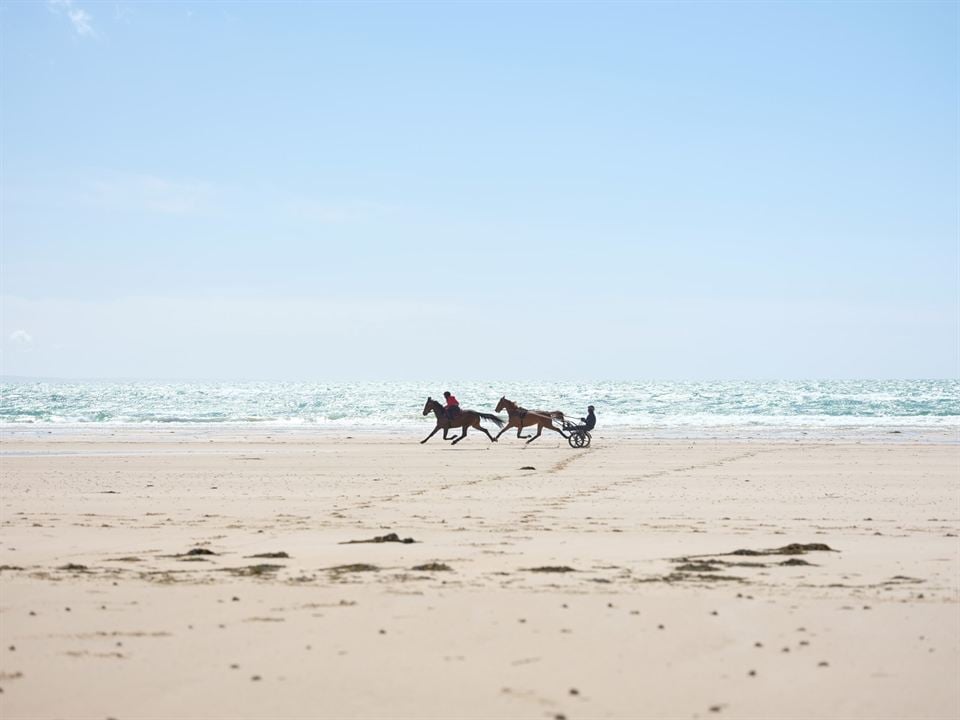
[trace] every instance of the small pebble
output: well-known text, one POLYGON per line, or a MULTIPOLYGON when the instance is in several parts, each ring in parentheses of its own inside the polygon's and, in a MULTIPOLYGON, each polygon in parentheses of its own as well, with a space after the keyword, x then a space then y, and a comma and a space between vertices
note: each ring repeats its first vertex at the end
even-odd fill
POLYGON ((231 602, 237 602, 239 601, 239 597, 235 596, 233 596, 231 600, 233 601, 231 602))
POLYGON ((36 616, 36 612, 31 610, 30 612, 29 610, 29 615, 32 616, 36 616))
POLYGON ((379 634, 384 635, 386 634, 386 630, 384 629, 380 629, 379 632, 379 634))
POLYGON ((790 648, 789 647, 785 647, 781 649, 783 653, 788 653, 790 652, 790 648))
POLYGON ((607 607, 609 608, 613 608, 614 607, 612 603, 607 603, 607 607))
POLYGON ((658 625, 658 629, 662 630, 666 628, 665 627, 663 624, 659 624, 661 625, 658 625))
POLYGON ((755 642, 754 645, 755 647, 759 648, 763 647, 763 644, 760 642, 755 642))
POLYGON ((757 674, 755 670, 751 670, 748 672, 748 676, 753 677, 757 674))
POLYGON ((65 610, 67 612, 71 612, 71 608, 70 607, 66 607, 65 610))
POLYGON ((15 651, 16 649, 17 648, 13 645, 9 646, 9 648, 10 651, 15 651))
POLYGON ((579 691, 575 688, 571 688, 569 691, 569 694, 574 696, 579 695, 579 691))
POLYGON ((809 642, 805 640, 803 640, 799 642, 800 647, 801 646, 808 646, 809 644, 809 642))
POLYGON ((718 612, 714 610, 715 611, 711 611, 711 615, 713 616, 717 616, 718 614, 718 612))
POLYGON ((830 664, 826 661, 822 661, 818 663, 819 668, 820 667, 826 667, 830 664))
POLYGON ((522 623, 526 623, 526 619, 522 618, 521 618, 517 620, 519 621, 517 622, 522 623))
POLYGON ((257 675, 253 675, 251 678, 252 681, 259 681, 261 680, 261 676, 257 675))
POLYGON ((239 664, 231 664, 230 667, 232 669, 239 669, 239 664))

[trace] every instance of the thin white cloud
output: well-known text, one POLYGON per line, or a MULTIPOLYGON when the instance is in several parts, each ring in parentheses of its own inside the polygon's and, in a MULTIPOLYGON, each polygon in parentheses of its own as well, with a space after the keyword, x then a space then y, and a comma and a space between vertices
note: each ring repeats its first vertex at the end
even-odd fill
POLYGON ((204 182, 171 180, 149 175, 113 175, 89 182, 82 201, 96 206, 114 209, 143 211, 171 215, 189 215, 208 211, 213 205, 216 193, 213 186, 204 182))
POLYGON ((29 333, 22 329, 19 329, 12 332, 9 337, 10 341, 16 349, 23 351, 29 351, 33 345, 33 338, 29 333))
POLYGON ((78 35, 93 37, 96 35, 92 23, 92 16, 86 11, 76 6, 72 0, 48 0, 48 6, 55 14, 66 16, 72 25, 74 30, 78 35))

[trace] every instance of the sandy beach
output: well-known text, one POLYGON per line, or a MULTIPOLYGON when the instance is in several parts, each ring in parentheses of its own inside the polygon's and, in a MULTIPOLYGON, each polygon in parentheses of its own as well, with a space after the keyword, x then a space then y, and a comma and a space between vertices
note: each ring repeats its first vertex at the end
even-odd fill
POLYGON ((547 436, 527 448, 511 435, 495 445, 475 435, 456 447, 414 436, 215 435, 156 430, 96 436, 6 437, 3 442, 0 565, 0 715, 5 718, 608 718, 955 718, 960 716, 960 450, 953 444, 643 440, 597 436, 591 449, 577 451, 547 436))

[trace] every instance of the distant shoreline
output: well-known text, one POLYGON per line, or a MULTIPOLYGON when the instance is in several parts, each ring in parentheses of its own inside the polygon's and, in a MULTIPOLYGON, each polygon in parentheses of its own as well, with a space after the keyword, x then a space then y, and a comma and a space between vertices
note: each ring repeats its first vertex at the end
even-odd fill
MULTIPOLYGON (((280 424, 264 422, 183 423, 0 423, 0 443, 36 440, 79 441, 140 440, 150 442, 195 439, 256 441, 278 437, 301 440, 336 438, 394 441, 419 441, 433 428, 433 422, 411 423, 395 426, 280 424)), ((598 428, 593 434, 599 443, 632 440, 656 442, 710 441, 725 442, 802 442, 831 443, 960 444, 960 424, 935 427, 903 424, 882 426, 865 424, 828 427, 765 426, 683 427, 676 428, 615 426, 598 428)), ((490 444, 481 434, 471 431, 461 447, 490 444)), ((522 445, 524 441, 519 440, 512 431, 500 439, 499 445, 522 445)), ((540 446, 555 443, 562 438, 546 434, 533 443, 540 446)), ((439 445, 443 443, 437 435, 429 442, 439 445)), ((0 456, 11 454, 0 449, 0 456)))

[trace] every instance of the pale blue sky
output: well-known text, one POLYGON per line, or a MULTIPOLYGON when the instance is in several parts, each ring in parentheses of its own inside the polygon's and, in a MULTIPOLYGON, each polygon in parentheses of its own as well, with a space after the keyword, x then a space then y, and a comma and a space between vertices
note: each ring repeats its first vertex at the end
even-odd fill
POLYGON ((958 5, 954 3, 263 3, 61 2, 0 2, 0 189, 3 373, 32 376, 338 380, 442 377, 524 379, 955 377, 958 373, 958 5))

